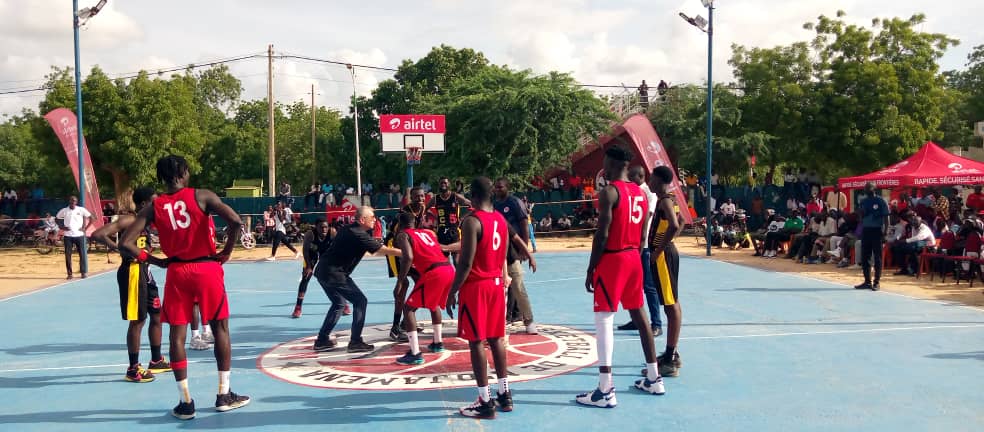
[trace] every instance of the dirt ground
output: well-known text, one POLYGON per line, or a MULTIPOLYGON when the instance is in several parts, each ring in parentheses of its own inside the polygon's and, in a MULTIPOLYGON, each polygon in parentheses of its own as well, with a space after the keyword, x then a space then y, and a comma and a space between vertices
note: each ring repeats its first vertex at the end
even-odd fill
MULTIPOLYGON (((42 255, 31 249, 0 249, 0 298, 6 298, 27 292, 65 283, 64 255, 58 250, 48 255, 42 255)), ((938 277, 932 282, 926 275, 919 279, 903 276, 892 276, 893 270, 887 270, 881 282, 882 290, 920 298, 959 302, 970 306, 984 307, 984 284, 977 284, 971 289, 966 282, 956 285, 952 279, 943 284, 938 277)), ((727 249, 712 248, 712 259, 784 273, 792 273, 843 284, 853 285, 861 282, 860 269, 838 269, 830 264, 814 265, 798 264, 786 259, 766 259, 752 256, 753 251, 745 250, 732 251, 727 249)), ((541 238, 537 240, 538 251, 586 251, 590 249, 591 238, 586 236, 561 238, 541 238)), ((118 255, 97 252, 89 255, 90 275, 116 270, 121 260, 118 255)), ((675 242, 682 254, 702 257, 706 254, 704 246, 698 246, 694 237, 681 237, 675 242)), ((269 256, 270 248, 262 245, 252 250, 237 249, 233 256, 233 260, 252 261, 259 260, 269 256)), ((294 259, 286 248, 280 248, 277 259, 294 259)), ((73 261, 76 279, 79 275, 77 255, 73 261)))

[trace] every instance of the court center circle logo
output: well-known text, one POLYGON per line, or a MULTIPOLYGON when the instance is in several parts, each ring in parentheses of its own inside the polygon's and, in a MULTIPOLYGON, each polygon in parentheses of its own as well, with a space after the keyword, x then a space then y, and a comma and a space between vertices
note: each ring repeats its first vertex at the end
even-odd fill
MULTIPOLYGON (((389 325, 366 326, 362 338, 376 346, 372 353, 346 353, 349 336, 349 330, 337 332, 337 348, 327 352, 314 352, 312 348, 316 335, 279 344, 257 358, 257 368, 272 377, 295 384, 323 388, 353 390, 424 390, 475 386, 471 370, 470 355, 467 342, 457 337, 456 320, 444 320, 442 335, 445 352, 431 353, 426 346, 432 342, 433 332, 429 322, 419 323, 424 330, 419 339, 425 362, 420 365, 401 365, 394 361, 408 350, 407 344, 394 342, 388 338, 389 325)), ((596 363, 596 341, 594 336, 583 331, 558 325, 538 324, 538 335, 522 333, 523 326, 509 326, 508 331, 507 358, 511 383, 547 378, 571 372, 596 363)), ((496 380, 492 365, 491 353, 487 352, 491 381, 496 380)))

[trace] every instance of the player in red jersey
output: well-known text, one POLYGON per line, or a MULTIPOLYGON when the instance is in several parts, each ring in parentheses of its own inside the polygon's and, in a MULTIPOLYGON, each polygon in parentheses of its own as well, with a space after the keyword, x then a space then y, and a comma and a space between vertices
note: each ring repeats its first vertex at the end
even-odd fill
POLYGON ((243 406, 251 402, 248 396, 238 395, 230 390, 231 348, 228 322, 229 312, 221 264, 227 261, 240 233, 241 223, 239 215, 209 190, 188 188, 189 168, 186 160, 179 156, 171 155, 157 160, 157 178, 165 184, 167 191, 156 199, 153 204, 140 211, 132 224, 127 228, 121 245, 125 253, 141 262, 146 262, 167 268, 164 300, 162 308, 162 321, 169 324, 169 344, 172 368, 178 385, 180 401, 171 414, 184 421, 195 417, 194 402, 188 389, 186 352, 184 348, 187 326, 192 319, 194 304, 198 302, 203 319, 212 328, 215 340, 214 351, 219 377, 219 388, 214 409, 223 413, 243 406), (140 250, 136 243, 137 238, 147 225, 156 221, 162 251, 169 257, 166 261, 140 250), (217 254, 209 215, 214 212, 227 223, 230 234, 222 251, 217 254))
POLYGON ((508 224, 501 214, 495 211, 492 204, 492 183, 487 177, 478 177, 471 182, 471 199, 475 211, 463 220, 461 246, 456 275, 447 300, 449 313, 455 306, 457 296, 460 289, 460 310, 458 320, 458 336, 469 342, 473 372, 478 386, 479 398, 473 403, 458 410, 461 414, 468 417, 490 419, 495 417, 497 401, 501 411, 512 411, 512 394, 508 387, 506 353, 502 340, 505 335, 505 287, 509 285, 506 261, 508 234, 508 224), (492 353, 499 386, 496 400, 492 400, 488 383, 487 363, 483 341, 487 341, 492 353))
POLYGON ((410 349, 403 357, 396 359, 397 363, 411 365, 425 362, 419 347, 415 310, 422 308, 430 310, 433 328, 433 341, 428 347, 430 352, 443 352, 442 331, 442 314, 455 274, 454 268, 444 255, 443 248, 434 232, 428 229, 418 229, 414 215, 402 211, 398 216, 398 223, 400 229, 395 238, 395 244, 402 252, 399 277, 394 292, 395 298, 401 299, 406 298, 403 308, 404 314, 404 329, 408 337, 410 349), (404 296, 409 285, 409 274, 411 266, 421 275, 415 283, 409 297, 404 296))
POLYGON ((647 377, 636 382, 636 387, 652 394, 664 394, 665 390, 658 369, 652 330, 647 318, 643 312, 643 267, 639 257, 641 246, 647 240, 643 238, 643 226, 648 207, 647 197, 636 184, 628 180, 628 165, 632 158, 632 154, 617 146, 612 146, 605 152, 604 167, 605 177, 609 184, 603 187, 598 194, 598 206, 599 212, 598 227, 594 237, 585 286, 588 292, 593 292, 599 368, 599 383, 596 389, 576 396, 576 402, 583 405, 612 408, 617 405, 611 371, 613 351, 613 319, 620 303, 629 313, 639 332, 647 365, 647 377))

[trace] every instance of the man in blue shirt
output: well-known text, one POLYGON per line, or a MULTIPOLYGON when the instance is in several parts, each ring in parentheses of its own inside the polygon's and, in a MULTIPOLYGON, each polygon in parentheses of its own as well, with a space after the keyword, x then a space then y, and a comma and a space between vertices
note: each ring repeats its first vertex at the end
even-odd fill
MULTIPOLYGON (((537 334, 538 332, 534 319, 530 301, 523 280, 524 271, 521 262, 517 260, 508 265, 508 273, 512 280, 508 290, 507 311, 507 322, 522 320, 526 328, 528 334, 537 334)), ((493 203, 495 210, 502 214, 505 220, 522 239, 525 244, 529 244, 528 215, 525 205, 514 195, 510 193, 508 180, 500 177, 494 184, 494 198, 493 203)))
POLYGON ((864 276, 864 282, 854 288, 858 289, 869 289, 875 291, 879 290, 879 283, 882 271, 882 255, 883 243, 888 224, 887 220, 890 213, 888 204, 883 198, 875 194, 875 184, 870 182, 865 185, 865 197, 860 204, 860 211, 862 215, 861 250, 861 265, 864 276), (871 261, 873 255, 874 261, 874 280, 871 279, 871 261))

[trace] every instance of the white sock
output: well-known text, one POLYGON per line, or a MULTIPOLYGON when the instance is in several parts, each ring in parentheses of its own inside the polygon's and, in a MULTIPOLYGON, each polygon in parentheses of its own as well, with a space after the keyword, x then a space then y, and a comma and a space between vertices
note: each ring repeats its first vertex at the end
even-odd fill
POLYGON ((176 382, 179 393, 179 397, 182 402, 189 403, 192 401, 188 387, 188 382, 187 377, 186 379, 180 380, 176 382))
POLYGON ((508 380, 507 376, 503 378, 499 378, 498 381, 499 386, 498 387, 498 394, 504 394, 509 391, 508 380))
POLYGON ((440 323, 436 323, 438 324, 433 324, 433 342, 436 343, 442 343, 443 338, 442 335, 442 329, 443 325, 440 323))
POLYGON ((218 394, 225 394, 230 392, 230 379, 231 371, 218 371, 219 381, 219 389, 218 394))
POLYGON ((418 334, 416 330, 407 332, 409 342, 410 350, 412 354, 416 355, 420 353, 418 338, 418 334))
POLYGON ((658 370, 657 363, 647 363, 646 366, 647 375, 647 379, 651 381, 655 381, 660 376, 658 370))
POLYGON ((607 373, 599 373, 599 384, 598 389, 604 393, 608 393, 614 387, 612 373, 611 372, 607 373))
POLYGON ((192 334, 193 338, 198 337, 201 335, 201 329, 192 329, 192 334))
POLYGON ((490 388, 489 386, 486 386, 482 387, 478 387, 478 391, 480 399, 483 402, 488 402, 491 398, 490 392, 490 388))

